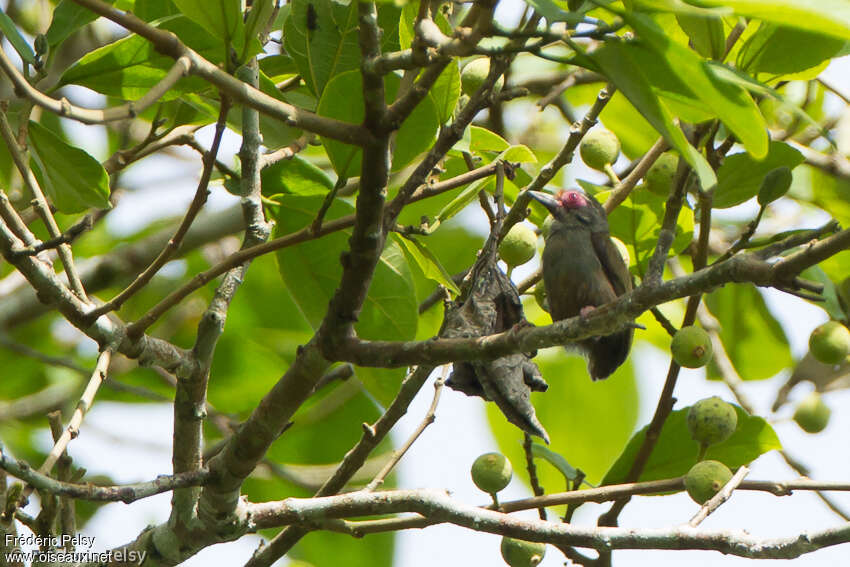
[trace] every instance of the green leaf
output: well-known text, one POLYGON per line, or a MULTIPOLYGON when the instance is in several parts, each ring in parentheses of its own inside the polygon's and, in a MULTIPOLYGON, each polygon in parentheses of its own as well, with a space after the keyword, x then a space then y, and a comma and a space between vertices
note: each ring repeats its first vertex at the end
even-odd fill
POLYGON ((460 72, 456 62, 452 61, 442 72, 433 86, 429 93, 435 105, 437 111, 440 124, 444 124, 451 118, 461 91, 460 72))
MULTIPOLYGON (((750 284, 738 284, 724 286, 712 292, 705 297, 706 305, 721 324, 719 335, 729 357, 743 380, 760 380, 769 378, 792 365, 792 359, 787 337, 782 327, 770 311, 756 287, 750 284)), ((719 373, 714 366, 709 366, 709 377, 719 377, 719 373)))
POLYGON ((495 180, 491 177, 486 177, 478 180, 470 184, 465 188, 440 211, 436 217, 437 221, 444 222, 455 216, 468 205, 477 199, 478 193, 483 190, 491 193, 495 187, 495 180))
POLYGON ((509 148, 510 144, 503 138, 497 134, 485 128, 477 126, 470 126, 469 130, 471 138, 470 145, 470 151, 479 153, 489 151, 501 152, 509 148))
POLYGON ((718 170, 718 185, 714 195, 713 206, 717 208, 727 208, 740 204, 757 195, 764 178, 770 171, 783 166, 792 169, 804 161, 802 154, 786 143, 774 141, 770 143, 768 154, 764 159, 758 160, 746 152, 732 155, 727 158, 718 170))
POLYGON ((262 191, 264 195, 269 196, 280 194, 305 195, 324 195, 333 189, 334 183, 326 173, 302 157, 295 155, 288 159, 279 161, 265 168, 261 172, 262 191))
MULTIPOLYGON (((274 8, 274 4, 273 0, 256 0, 252 3, 244 28, 244 44, 247 48, 252 41, 257 41, 258 34, 261 33, 268 22, 274 8)), ((242 59, 246 56, 243 52, 242 59)))
POLYGON ((765 177, 759 190, 757 197, 757 201, 762 207, 778 199, 787 193, 792 183, 792 174, 790 168, 786 166, 782 166, 769 172, 765 177))
POLYGON ((31 166, 39 184, 59 211, 63 213, 76 213, 92 208, 106 209, 110 207, 108 175, 100 163, 83 150, 68 144, 48 129, 32 121, 28 123, 31 154, 31 166))
POLYGON ((32 48, 24 37, 20 33, 17 27, 8 15, 0 7, 0 30, 16 51, 24 62, 31 64, 35 64, 35 54, 32 48))
POLYGON ((509 162, 524 163, 536 163, 537 159, 533 152, 526 146, 522 144, 512 146, 500 154, 499 159, 509 162))
POLYGON ((716 16, 704 16, 685 14, 677 14, 677 20, 680 26, 688 36, 695 50, 704 57, 718 60, 723 57, 725 50, 725 40, 724 25, 722 19, 716 16))
MULTIPOLYGON (((45 35, 50 46, 54 47, 63 41, 80 28, 96 19, 97 15, 93 12, 77 4, 71 0, 61 0, 53 11, 52 19, 49 28, 45 35)), ((110 5, 114 4, 115 0, 105 0, 110 5)))
POLYGON ((760 72, 776 74, 796 73, 816 66, 836 55, 846 44, 845 40, 824 36, 820 33, 781 26, 767 22, 762 22, 757 33, 749 37, 738 54, 736 65, 741 70, 754 74, 760 72))
POLYGON ((532 443, 531 448, 532 455, 536 458, 540 458, 545 460, 555 467, 567 480, 573 481, 577 479, 579 475, 578 470, 571 466, 567 460, 563 456, 556 452, 551 450, 545 446, 537 443, 532 443))
POLYGON ((425 277, 445 287, 456 295, 460 295, 460 290, 454 282, 451 276, 442 265, 437 258, 425 244, 413 237, 406 238, 393 236, 393 240, 401 245, 408 257, 414 261, 425 277))
MULTIPOLYGON (((561 347, 542 351, 534 360, 550 388, 545 392, 532 392, 531 399, 538 417, 551 438, 550 449, 562 455, 574 467, 582 470, 590 483, 597 483, 614 462, 628 440, 637 422, 639 393, 631 360, 624 363, 608 380, 593 382, 587 374, 586 363, 580 356, 567 354, 561 347)), ((508 457, 517 469, 526 461, 521 442, 522 432, 507 421, 494 403, 487 403, 487 417, 501 452, 508 457)), ((553 467, 544 466, 537 469, 541 485, 552 491, 559 490, 564 486, 563 473, 553 467)), ((525 483, 526 475, 521 475, 525 483)))
POLYGON ((592 57, 608 77, 644 117, 684 158, 694 170, 704 191, 715 186, 717 182, 714 172, 706 160, 694 147, 690 145, 681 130, 674 123, 671 113, 654 92, 650 81, 634 57, 634 49, 627 43, 612 39, 602 48, 593 53, 592 57))
MULTIPOLYGON (((437 111, 431 98, 426 97, 402 124, 396 134, 392 163, 393 171, 397 170, 408 164, 418 155, 429 148, 436 135, 439 124, 437 111)), ((325 87, 317 109, 317 114, 355 124, 361 123, 364 117, 364 106, 362 88, 362 78, 358 69, 336 75, 325 87)), ((362 149, 339 141, 321 138, 335 171, 341 177, 359 176, 362 157, 362 149)), ((400 84, 400 79, 395 73, 384 76, 385 96, 387 103, 393 101, 400 84)))
POLYGON ((325 87, 331 79, 343 72, 359 69, 360 61, 360 51, 358 41, 357 14, 357 2, 352 2, 348 5, 343 5, 331 0, 292 0, 290 12, 284 24, 284 46, 287 53, 293 58, 306 85, 317 97, 323 94, 325 87), (308 10, 310 14, 308 22, 308 10))
POLYGON ((769 141, 765 122, 755 103, 747 92, 735 83, 724 81, 711 72, 706 61, 690 50, 671 40, 655 22, 645 15, 633 13, 622 15, 663 59, 670 67, 674 75, 687 84, 694 96, 715 113, 755 157, 760 158, 766 155, 769 141))
MULTIPOLYGON (((678 477, 685 475, 696 462, 699 449, 699 444, 691 438, 686 423, 688 408, 682 408, 671 413, 663 425, 658 441, 638 481, 640 482, 678 477)), ((764 453, 782 448, 778 438, 772 427, 761 417, 751 416, 738 406, 734 406, 738 417, 738 425, 734 434, 724 442, 710 446, 705 458, 720 461, 732 469, 748 464, 764 453)), ((602 482, 603 485, 619 484, 624 482, 647 432, 648 425, 636 433, 629 442, 622 454, 608 472, 602 482)))
MULTIPOLYGON (((611 235, 621 240, 629 248, 633 271, 643 275, 650 258, 654 252, 656 243, 659 236, 666 208, 666 198, 645 190, 633 192, 628 199, 612 211, 608 218, 611 235)), ((694 229, 694 214, 690 208, 684 207, 680 212, 670 253, 674 255, 685 249, 692 242, 694 229)), ((607 194, 600 194, 596 197, 602 202, 607 198, 607 194)))
POLYGON ((241 4, 239 0, 172 0, 182 13, 200 26, 221 43, 234 49, 238 53, 240 54, 245 43, 245 35, 243 19, 241 11, 241 4))
MULTIPOLYGON (((378 263, 355 329, 359 337, 366 339, 410 340, 416 335, 418 308, 412 276, 403 252, 397 243, 389 241, 378 263)), ((329 301, 339 285, 342 271, 340 255, 347 250, 350 231, 339 231, 317 239, 279 250, 276 254, 281 277, 302 313, 314 329, 318 328, 327 311, 329 301)), ((269 207, 276 222, 275 234, 279 236, 297 231, 312 223, 324 199, 318 196, 281 195, 278 199, 280 205, 269 207)), ((404 369, 358 369, 357 373, 369 391, 380 403, 387 404, 395 396, 404 369)), ((341 199, 336 199, 327 212, 326 221, 353 213, 353 207, 341 199)))
POLYGON ((845 40, 850 36, 850 4, 845 0, 819 0, 815 2, 808 0, 700 0, 701 5, 731 8, 737 14, 816 33, 831 36, 845 40))
MULTIPOLYGON (((87 54, 64 72, 59 82, 59 86, 74 84, 86 87, 103 94, 129 100, 137 99, 148 93, 151 88, 165 76, 174 63, 172 58, 159 54, 150 42, 135 34, 110 43, 87 54)), ((175 33, 187 44, 206 57, 211 55, 211 51, 220 52, 220 45, 204 30, 183 16, 173 18, 161 27, 175 33)), ((184 93, 198 93, 208 89, 209 85, 199 77, 184 77, 173 87, 166 92, 161 100, 166 101, 181 97, 184 93)))

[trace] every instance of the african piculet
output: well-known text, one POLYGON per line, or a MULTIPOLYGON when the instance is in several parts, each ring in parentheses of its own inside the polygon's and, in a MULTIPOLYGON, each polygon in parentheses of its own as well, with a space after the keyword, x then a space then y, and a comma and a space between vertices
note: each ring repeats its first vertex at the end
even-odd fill
MULTIPOLYGON (((578 190, 566 190, 555 196, 533 191, 529 194, 548 209, 554 218, 546 240, 542 260, 542 271, 550 313, 554 321, 588 314, 592 309, 610 302, 632 289, 632 281, 626 264, 610 237, 607 217, 604 209, 593 197, 578 190)), ((574 344, 587 359, 589 372, 593 380, 606 379, 627 359, 634 332, 632 326, 605 336, 586 338, 574 344)))

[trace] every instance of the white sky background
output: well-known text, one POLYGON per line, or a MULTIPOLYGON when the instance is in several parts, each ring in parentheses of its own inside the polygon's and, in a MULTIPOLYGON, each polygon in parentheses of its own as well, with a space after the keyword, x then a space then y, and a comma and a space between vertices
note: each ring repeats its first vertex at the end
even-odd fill
MULTIPOLYGON (((172 422, 171 406, 131 406, 97 402, 84 422, 81 435, 70 446, 72 456, 92 474, 107 473, 119 483, 147 480, 171 470, 170 453, 172 422)), ((446 389, 437 412, 437 418, 398 466, 400 488, 446 488, 465 503, 484 503, 488 499, 470 482, 469 466, 478 454, 498 449, 487 427, 483 401, 446 389)), ((187 173, 198 173, 198 155, 188 152, 192 160, 183 162, 166 158, 148 158, 143 165, 127 171, 126 184, 146 188, 126 194, 108 218, 109 228, 118 234, 129 234, 164 215, 185 209, 194 193, 195 180, 187 181, 187 173)), ((710 529, 742 529, 761 537, 791 536, 807 529, 821 529, 841 522, 814 495, 803 492, 782 499, 765 493, 737 492, 731 500, 701 525, 710 529)), ((471 565, 504 565, 499 554, 500 537, 451 526, 437 526, 398 534, 395 565, 406 567, 467 567, 471 565)), ((850 479, 850 452, 848 448, 850 413, 838 409, 850 407, 850 391, 830 393, 825 398, 834 411, 828 429, 819 435, 806 435, 792 421, 774 424, 785 447, 812 467, 812 478, 831 480, 850 479)), ((165 494, 126 506, 118 503, 102 507, 83 532, 96 537, 94 549, 103 550, 131 541, 146 525, 167 520, 170 495, 165 494)), ((698 509, 686 494, 661 497, 636 497, 619 517, 621 527, 662 527, 685 523, 698 509)), ((810 330, 827 318, 822 310, 791 296, 769 289, 765 297, 787 333, 795 358, 805 353, 810 330)), ((712 552, 646 551, 617 551, 614 565, 691 566, 753 566, 753 561, 712 552)), ((638 428, 651 419, 666 373, 668 357, 649 346, 632 351, 640 387, 638 428)), ((241 565, 255 549, 260 538, 249 536, 237 542, 210 547, 184 564, 192 566, 241 565)), ((733 399, 723 384, 703 380, 703 370, 683 370, 676 391, 679 408, 711 395, 733 399)), ((426 385, 392 435, 397 443, 407 438, 426 412, 434 390, 426 385)), ((790 479, 795 477, 777 454, 767 454, 753 463, 750 479, 790 479)), ((825 549, 793 560, 794 567, 833 566, 847 564, 848 545, 825 549)), ((784 374, 770 380, 745 384, 745 389, 766 416, 778 386, 788 377, 784 374)), ((850 64, 846 58, 833 63, 825 74, 832 84, 850 94, 850 64)), ((574 522, 591 526, 606 506, 590 504, 581 508, 574 522)), ((71 128, 86 129, 87 150, 103 158, 104 144, 87 127, 65 122, 71 128)), ((531 495, 516 477, 500 498, 513 499, 531 495)), ((228 131, 221 156, 227 161, 238 149, 238 137, 228 131)), ((219 208, 235 201, 222 190, 213 190, 208 207, 219 208)), ((564 565, 564 557, 550 546, 542 566, 564 565)), ((509 20, 518 3, 502 1, 500 15, 509 20)), ((835 500, 850 510, 850 494, 832 493, 835 500)), ((581 178, 594 178, 579 162, 572 171, 581 178)), ((792 400, 799 399, 809 390, 804 385, 793 391, 792 400)), ((516 270, 517 282, 534 267, 516 270)), ((524 473, 523 463, 513 463, 520 476, 524 473)), ((775 565, 775 561, 763 560, 758 564, 775 565)), ((97 97, 83 102, 96 105, 97 97)))

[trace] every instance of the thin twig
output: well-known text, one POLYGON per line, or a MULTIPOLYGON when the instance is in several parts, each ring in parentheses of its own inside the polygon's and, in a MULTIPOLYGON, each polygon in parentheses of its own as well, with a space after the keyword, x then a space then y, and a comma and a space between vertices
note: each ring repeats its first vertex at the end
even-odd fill
MULTIPOLYGON (((89 313, 89 317, 93 319, 120 308, 128 299, 145 286, 153 277, 171 258, 179 247, 182 241, 207 199, 209 182, 211 178, 213 166, 218 152, 226 124, 226 118, 231 104, 227 97, 222 97, 218 119, 212 144, 203 161, 203 170, 193 199, 180 225, 173 236, 152 263, 126 288, 110 300, 89 313)), ((127 332, 132 336, 138 336, 147 328, 130 325, 127 332)))
POLYGON ((422 434, 428 426, 434 422, 436 418, 436 410, 440 400, 442 390, 445 382, 448 366, 444 366, 442 372, 442 376, 434 382, 434 395, 430 406, 420 424, 403 445, 398 449, 394 451, 390 459, 375 477, 363 490, 374 491, 381 485, 392 470, 414 443, 422 434))
POLYGON ((749 472, 748 466, 741 466, 738 470, 717 494, 703 504, 699 511, 694 515, 688 523, 689 526, 696 527, 718 508, 730 498, 735 489, 739 487, 749 472))
MULTIPOLYGON (((16 141, 4 108, 0 113, 0 130, 15 164, 26 186, 33 197, 33 203, 35 208, 45 225, 52 239, 61 239, 62 233, 58 226, 45 197, 31 169, 25 152, 16 141)), ((82 301, 88 301, 87 296, 76 269, 70 247, 67 243, 59 243, 58 252, 72 290, 82 301)), ((0 49, 0 63, 5 56, 0 49)))

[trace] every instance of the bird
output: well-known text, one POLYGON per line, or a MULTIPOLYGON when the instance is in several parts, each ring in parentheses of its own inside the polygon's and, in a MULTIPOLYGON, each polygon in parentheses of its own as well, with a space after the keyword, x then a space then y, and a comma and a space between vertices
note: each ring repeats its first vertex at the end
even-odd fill
MULTIPOLYGON (((542 272, 549 309, 553 321, 588 315, 593 309, 613 301, 619 296, 632 290, 632 280, 626 263, 611 239, 605 210, 594 197, 579 190, 565 190, 554 196, 536 191, 529 191, 530 196, 545 206, 553 217, 550 233, 545 236, 545 245, 542 257, 542 272)), ((582 339, 573 345, 587 360, 589 374, 594 381, 607 378, 628 358, 635 327, 629 326, 608 335, 582 339)))

